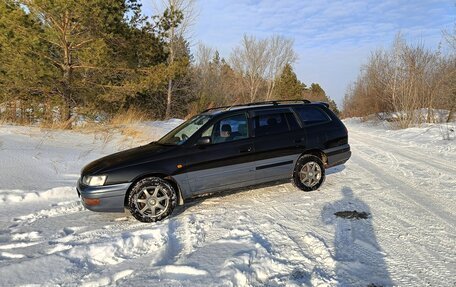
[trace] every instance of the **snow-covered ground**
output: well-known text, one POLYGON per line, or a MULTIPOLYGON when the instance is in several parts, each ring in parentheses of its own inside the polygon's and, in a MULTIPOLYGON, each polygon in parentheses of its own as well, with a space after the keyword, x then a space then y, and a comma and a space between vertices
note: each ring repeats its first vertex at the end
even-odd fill
MULTIPOLYGON (((307 286, 445 286, 456 286, 456 163, 456 140, 441 140, 439 125, 393 131, 380 126, 352 119, 347 121, 353 155, 351 160, 344 165, 330 169, 325 184, 318 191, 305 193, 287 183, 265 186, 194 200, 176 210, 170 219, 154 224, 142 224, 123 214, 96 213, 85 210, 78 201, 74 186, 82 166, 95 158, 138 144, 138 140, 124 138, 118 134, 83 134, 74 132, 44 131, 36 128, 0 126, 0 286, 35 284, 47 285, 94 286, 307 286), (335 217, 335 211, 368 211, 370 218, 358 220, 335 217)), ((166 123, 154 122, 142 124, 152 141, 181 121, 175 120, 166 123)))

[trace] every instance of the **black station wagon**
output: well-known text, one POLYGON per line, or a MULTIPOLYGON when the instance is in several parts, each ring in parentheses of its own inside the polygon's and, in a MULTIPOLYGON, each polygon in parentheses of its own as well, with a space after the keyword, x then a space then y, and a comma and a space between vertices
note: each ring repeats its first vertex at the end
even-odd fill
POLYGON ((209 109, 185 122, 157 141, 150 144, 113 154, 97 160, 84 167, 77 185, 77 191, 85 207, 93 211, 123 212, 126 207, 136 219, 143 222, 152 222, 160 220, 170 215, 177 204, 182 205, 186 199, 199 195, 291 178, 295 186, 305 191, 317 190, 324 181, 326 168, 345 163, 351 155, 347 131, 344 125, 325 103, 301 100, 299 101, 273 101, 209 109))

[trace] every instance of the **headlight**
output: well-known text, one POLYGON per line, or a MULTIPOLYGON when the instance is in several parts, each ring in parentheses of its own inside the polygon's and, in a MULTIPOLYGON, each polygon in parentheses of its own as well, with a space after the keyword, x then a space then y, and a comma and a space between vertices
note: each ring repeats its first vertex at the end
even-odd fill
POLYGON ((107 176, 103 175, 105 176, 84 176, 82 181, 85 185, 92 186, 100 186, 104 185, 104 184, 106 180, 107 176))

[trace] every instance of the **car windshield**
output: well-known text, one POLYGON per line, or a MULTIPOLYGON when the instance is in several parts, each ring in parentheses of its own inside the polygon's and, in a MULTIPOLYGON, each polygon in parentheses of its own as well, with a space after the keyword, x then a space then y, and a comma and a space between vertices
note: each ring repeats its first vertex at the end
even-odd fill
POLYGON ((198 115, 185 122, 167 134, 158 141, 158 143, 168 145, 181 145, 205 124, 212 116, 206 115, 198 115))

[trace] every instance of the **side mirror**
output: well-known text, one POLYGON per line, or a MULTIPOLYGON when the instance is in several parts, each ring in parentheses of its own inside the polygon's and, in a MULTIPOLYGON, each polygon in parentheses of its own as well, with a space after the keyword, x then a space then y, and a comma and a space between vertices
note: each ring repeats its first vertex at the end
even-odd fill
POLYGON ((211 137, 207 136, 199 138, 196 144, 198 146, 202 146, 206 145, 211 144, 212 140, 211 142, 211 137))

